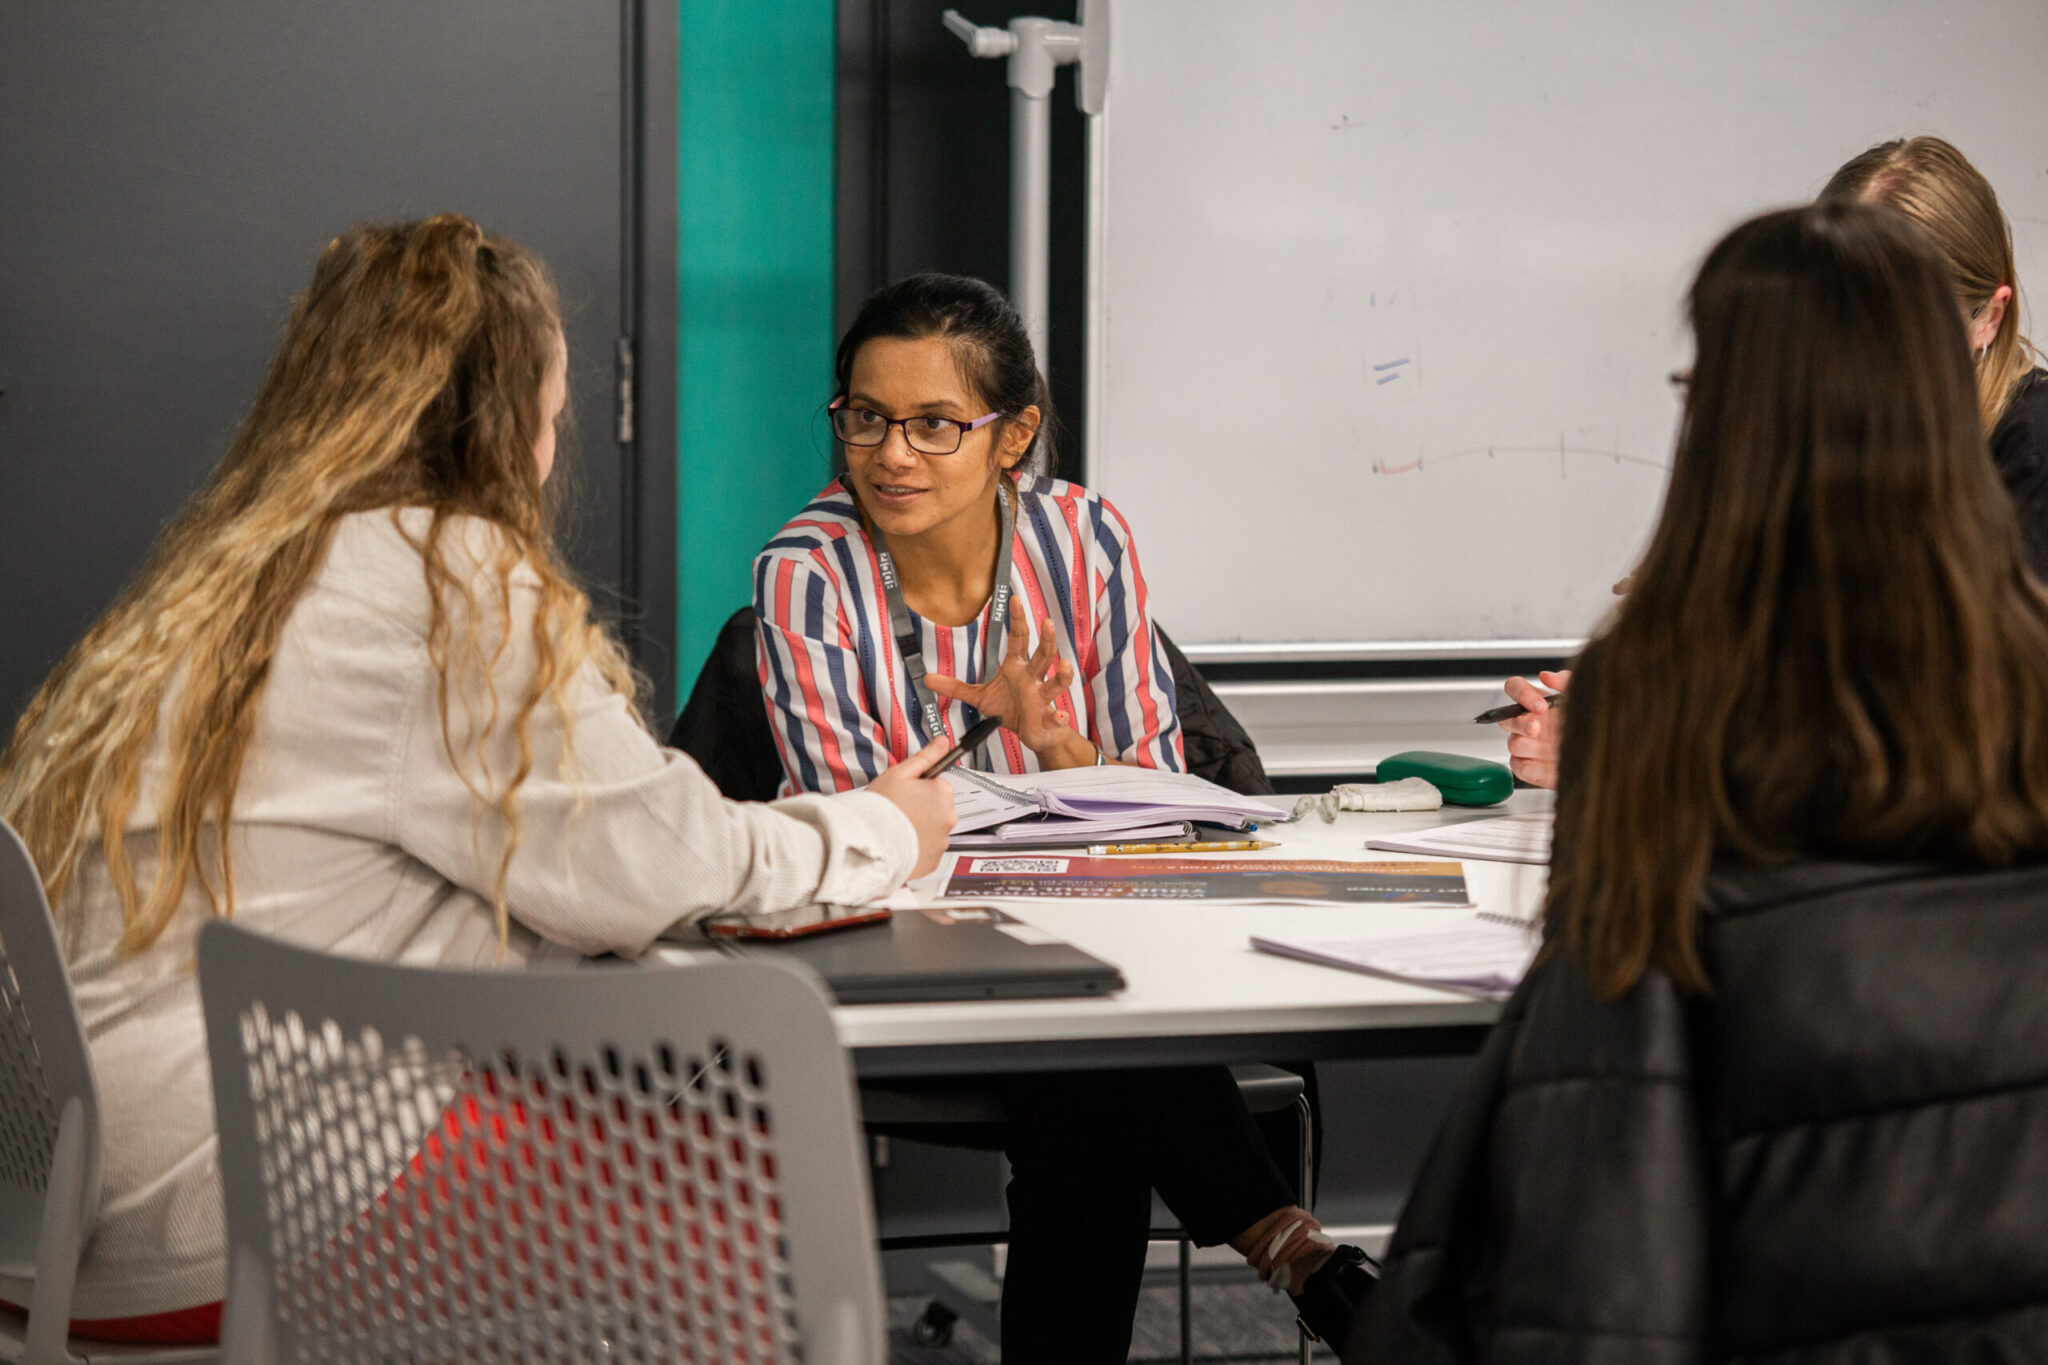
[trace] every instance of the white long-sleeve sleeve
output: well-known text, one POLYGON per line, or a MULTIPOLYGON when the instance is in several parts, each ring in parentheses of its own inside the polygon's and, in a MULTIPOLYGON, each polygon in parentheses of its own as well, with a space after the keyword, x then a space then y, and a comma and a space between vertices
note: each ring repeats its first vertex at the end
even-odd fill
MULTIPOLYGON (((511 914, 541 937, 587 952, 640 952, 669 924, 723 910, 758 912, 822 901, 857 902, 885 894, 908 877, 916 856, 916 834, 906 817, 887 799, 868 793, 799 797, 767 804, 731 803, 689 757, 660 747, 628 713, 624 699, 605 690, 592 668, 573 682, 575 776, 561 773, 563 721, 554 701, 545 698, 530 716, 533 769, 518 790, 522 835, 506 876, 511 914)), ((407 721, 392 840, 447 878, 488 899, 497 874, 499 816, 481 803, 451 762, 433 695, 420 694, 407 721)), ((510 705, 505 705, 486 745, 500 776, 517 760, 510 705)), ((514 639, 524 638, 534 590, 515 585, 514 639)), ((524 667, 517 663, 499 669, 501 690, 524 685, 524 667)))
MULTIPOLYGON (((898 809, 882 797, 797 799, 764 805, 729 802, 689 757, 658 745, 588 663, 569 682, 563 705, 544 695, 528 716, 529 771, 516 790, 520 837, 505 876, 511 915, 543 938, 586 952, 642 952, 668 925, 721 911, 761 912, 824 901, 857 902, 885 894, 906 879, 916 858, 916 832, 898 809)), ((532 626, 542 593, 537 575, 522 562, 510 575, 509 612, 486 565, 497 547, 496 533, 485 523, 464 521, 443 528, 443 554, 457 580, 472 584, 482 658, 491 660, 491 695, 478 686, 450 688, 445 729, 437 673, 426 660, 426 619, 416 618, 420 654, 406 703, 390 839, 452 882, 488 899, 497 879, 507 823, 490 801, 521 761, 514 716, 538 666, 532 626)), ((468 599, 446 591, 450 641, 460 641, 471 627, 468 599)))

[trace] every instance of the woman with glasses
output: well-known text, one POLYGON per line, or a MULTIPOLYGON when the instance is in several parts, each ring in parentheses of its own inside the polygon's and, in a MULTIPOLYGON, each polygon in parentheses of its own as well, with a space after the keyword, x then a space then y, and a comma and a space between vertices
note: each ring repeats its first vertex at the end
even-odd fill
POLYGON ((789 790, 842 791, 865 785, 892 762, 931 741, 957 739, 977 715, 1001 718, 1005 729, 968 764, 1005 774, 1116 762, 1173 770, 1183 768, 1171 673, 1155 646, 1132 533, 1113 506, 1082 488, 1048 477, 1051 405, 1027 338, 1001 295, 980 281, 926 274, 905 280, 870 299, 839 346, 832 423, 847 469, 772 541, 755 564, 755 603, 762 625, 762 661, 789 790))
MULTIPOLYGON (((929 742, 957 739, 979 716, 999 717, 1004 727, 969 763, 1004 774, 1118 762, 1178 771, 1184 765, 1171 676, 1156 646, 1132 532, 1112 505, 1081 488, 1047 476, 1053 411, 1022 322, 999 293, 979 280, 922 274, 885 289, 866 302, 838 349, 831 417, 847 469, 771 540, 754 565, 761 673, 789 791, 852 791, 929 742)), ((1327 1337, 1342 1333, 1365 1278, 1362 1253, 1334 1246, 1275 1167, 1226 1068, 989 1077, 972 1085, 1000 1094, 1009 1121, 987 1133, 949 1136, 1001 1146, 1011 1156, 1011 1239, 1002 1306, 1002 1355, 1009 1365, 1124 1361, 1140 1284, 1154 1188, 1200 1244, 1231 1243, 1327 1337)))
MULTIPOLYGON (((1938 138, 1923 136, 1878 144, 1850 160, 1831 177, 1819 199, 1880 204, 1904 215, 1928 238, 1944 260, 1969 347, 1981 426, 2000 477, 2015 506, 2030 570, 2048 582, 2048 375, 2033 344, 2019 332, 2020 295, 2010 228, 1991 185, 1954 146, 1938 138)), ((1543 690, 1517 677, 1505 684, 1508 697, 1530 709, 1500 726, 1509 733, 1510 764, 1517 777, 1539 786, 1555 787, 1558 767, 1558 727, 1543 690)), ((1545 688, 1562 688, 1570 679, 1569 671, 1538 675, 1545 688)))

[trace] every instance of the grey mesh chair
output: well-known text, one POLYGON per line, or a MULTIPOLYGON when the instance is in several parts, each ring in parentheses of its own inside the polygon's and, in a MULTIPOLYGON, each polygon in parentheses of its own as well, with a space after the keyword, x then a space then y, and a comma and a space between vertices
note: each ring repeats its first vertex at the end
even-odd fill
POLYGON ((0 1360, 37 1365, 105 1360, 195 1362, 217 1359, 215 1351, 186 1348, 147 1350, 67 1339, 78 1259, 96 1221, 100 1191, 101 1141, 100 1107, 86 1042, 37 871, 15 831, 0 820, 0 1277, 33 1283, 26 1314, 0 1310, 0 1360))
POLYGON ((430 970, 324 956, 215 922, 201 933, 199 959, 219 1126, 230 1266, 223 1353, 231 1362, 608 1361, 878 1365, 885 1359, 879 1279, 849 1070, 817 983, 777 963, 723 962, 687 967, 514 972, 430 970))

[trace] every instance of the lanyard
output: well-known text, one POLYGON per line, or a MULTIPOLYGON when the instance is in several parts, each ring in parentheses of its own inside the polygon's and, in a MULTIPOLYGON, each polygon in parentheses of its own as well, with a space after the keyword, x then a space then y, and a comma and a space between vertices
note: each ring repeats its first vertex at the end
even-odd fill
MULTIPOLYGON (((926 684, 927 669, 923 657, 920 635, 903 595, 897 571, 882 532, 876 526, 874 536, 878 566, 889 609, 891 631, 910 677, 927 737, 932 740, 944 738, 940 702, 926 684)), ((989 607, 989 625, 984 637, 982 679, 985 683, 1000 663, 1006 643, 1015 533, 1015 514, 1006 480, 998 479, 1000 529, 998 568, 989 607)))

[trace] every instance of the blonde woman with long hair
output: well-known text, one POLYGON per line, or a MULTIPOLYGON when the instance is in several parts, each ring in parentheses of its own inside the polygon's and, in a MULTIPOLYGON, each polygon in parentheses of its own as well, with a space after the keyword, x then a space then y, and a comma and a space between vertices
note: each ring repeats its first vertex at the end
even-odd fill
MULTIPOLYGON (((245 423, 207 484, 162 536, 143 572, 35 694, 0 762, 0 813, 22 834, 44 878, 88 1036, 106 1114, 103 1201, 76 1287, 77 1330, 113 1340, 210 1341, 225 1280, 216 1148, 193 952, 198 927, 218 914, 311 948, 426 964, 519 966, 548 951, 640 953, 669 925, 719 909, 764 910, 873 897, 934 866, 953 818, 949 786, 920 778, 935 752, 900 763, 860 793, 750 805, 726 802, 691 761, 654 743, 635 709, 633 675, 556 554, 545 491, 566 394, 566 357, 554 289, 537 258, 456 215, 352 231, 327 247, 245 423)), ((0 1299, 26 1303, 30 1286, 0 1278, 0 1299)))
POLYGON ((1832 176, 1820 197, 1882 204, 1903 214, 1931 240, 1947 265, 1971 354, 1980 420, 1996 467, 2018 511, 2029 564, 2036 575, 2048 581, 2048 371, 2041 368, 2039 352, 2020 331, 2021 299, 2010 225, 1989 182, 1952 144, 1929 135, 1880 143, 1849 161, 1832 176))

